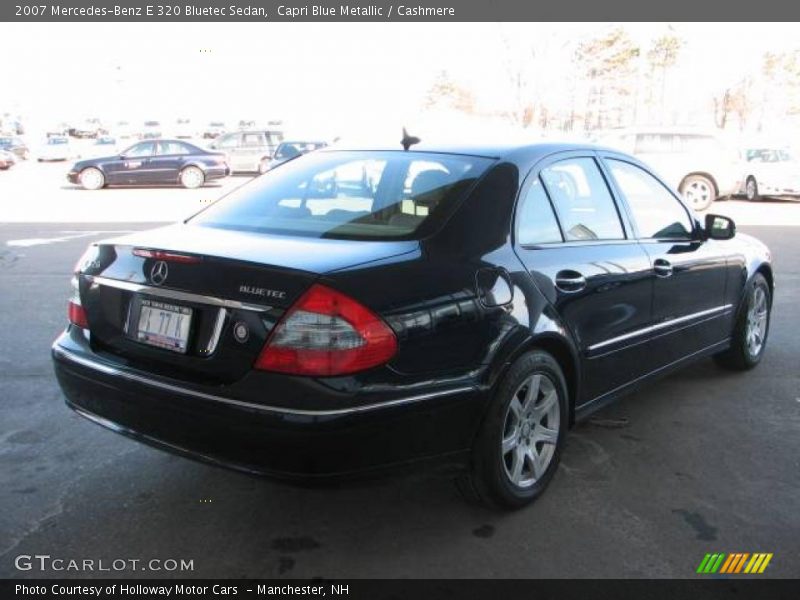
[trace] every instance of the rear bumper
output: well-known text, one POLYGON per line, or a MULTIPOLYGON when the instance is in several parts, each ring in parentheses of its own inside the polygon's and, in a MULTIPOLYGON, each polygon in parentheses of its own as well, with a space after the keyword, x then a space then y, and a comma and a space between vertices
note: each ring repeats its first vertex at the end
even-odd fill
POLYGON ((206 180, 213 180, 223 178, 228 176, 231 174, 231 170, 229 166, 226 165, 222 167, 207 167, 205 170, 205 176, 206 180))
POLYGON ((75 345, 75 336, 67 333, 56 341, 52 351, 56 375, 69 407, 90 420, 134 439, 177 454, 242 471, 296 481, 321 481, 367 475, 428 462, 456 469, 465 463, 485 406, 485 395, 471 388, 459 388, 399 401, 388 401, 328 411, 296 410, 262 405, 242 399, 232 399, 183 387, 179 382, 160 379, 116 365, 75 345))

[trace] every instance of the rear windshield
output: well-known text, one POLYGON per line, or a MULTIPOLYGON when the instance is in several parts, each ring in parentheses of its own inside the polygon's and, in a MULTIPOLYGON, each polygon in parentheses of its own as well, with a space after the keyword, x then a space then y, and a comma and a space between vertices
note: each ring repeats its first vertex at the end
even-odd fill
POLYGON ((492 163, 492 159, 471 156, 412 152, 377 152, 336 151, 309 154, 293 160, 241 187, 191 219, 192 224, 235 230, 329 238, 356 239, 414 239, 424 237, 432 232, 450 216, 471 186, 492 163))

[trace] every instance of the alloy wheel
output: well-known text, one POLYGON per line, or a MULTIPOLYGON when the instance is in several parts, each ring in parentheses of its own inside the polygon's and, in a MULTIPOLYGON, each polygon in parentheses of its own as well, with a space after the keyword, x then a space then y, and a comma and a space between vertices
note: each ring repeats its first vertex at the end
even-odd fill
POLYGON ((763 287, 757 285, 753 290, 750 299, 747 316, 746 342, 747 350, 751 357, 757 357, 763 349, 767 331, 768 311, 767 295, 763 287))
POLYGON ((550 378, 543 374, 535 374, 524 381, 516 391, 506 411, 501 446, 501 456, 507 476, 510 482, 519 487, 526 488, 533 486, 545 473, 554 456, 560 428, 560 409, 557 388, 550 378))

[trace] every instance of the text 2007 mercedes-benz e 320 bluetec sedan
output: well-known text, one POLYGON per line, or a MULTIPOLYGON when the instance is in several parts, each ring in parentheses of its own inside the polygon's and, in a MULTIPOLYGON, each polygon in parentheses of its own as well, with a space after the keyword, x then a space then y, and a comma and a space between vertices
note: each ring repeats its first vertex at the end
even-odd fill
POLYGON ((649 379, 708 355, 737 370, 758 364, 766 344, 773 290, 770 252, 760 241, 736 232, 730 219, 709 215, 702 224, 646 166, 629 156, 600 148, 549 144, 514 147, 437 146, 408 142, 383 149, 325 149, 290 162, 244 186, 183 223, 93 244, 77 264, 67 329, 53 346, 56 374, 71 407, 90 420, 157 447, 239 469, 283 478, 320 480, 433 461, 460 468, 460 485, 467 492, 497 506, 518 507, 538 497, 552 477, 570 424, 649 379))

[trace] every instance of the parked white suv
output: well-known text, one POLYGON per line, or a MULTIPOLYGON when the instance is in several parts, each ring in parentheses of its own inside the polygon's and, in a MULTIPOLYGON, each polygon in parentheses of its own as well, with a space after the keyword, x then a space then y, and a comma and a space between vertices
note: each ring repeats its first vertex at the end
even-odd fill
POLYGON ((269 168, 269 163, 276 148, 283 140, 283 132, 274 130, 244 130, 221 135, 208 145, 211 149, 218 150, 226 153, 228 157, 228 162, 233 172, 254 172, 265 173, 269 168))
POLYGON ((737 193, 741 185, 741 161, 736 147, 727 143, 716 133, 690 129, 638 128, 612 132, 600 139, 600 143, 629 153, 652 166, 669 183, 679 191, 687 204, 698 211, 706 210, 716 198, 728 196, 737 193))

